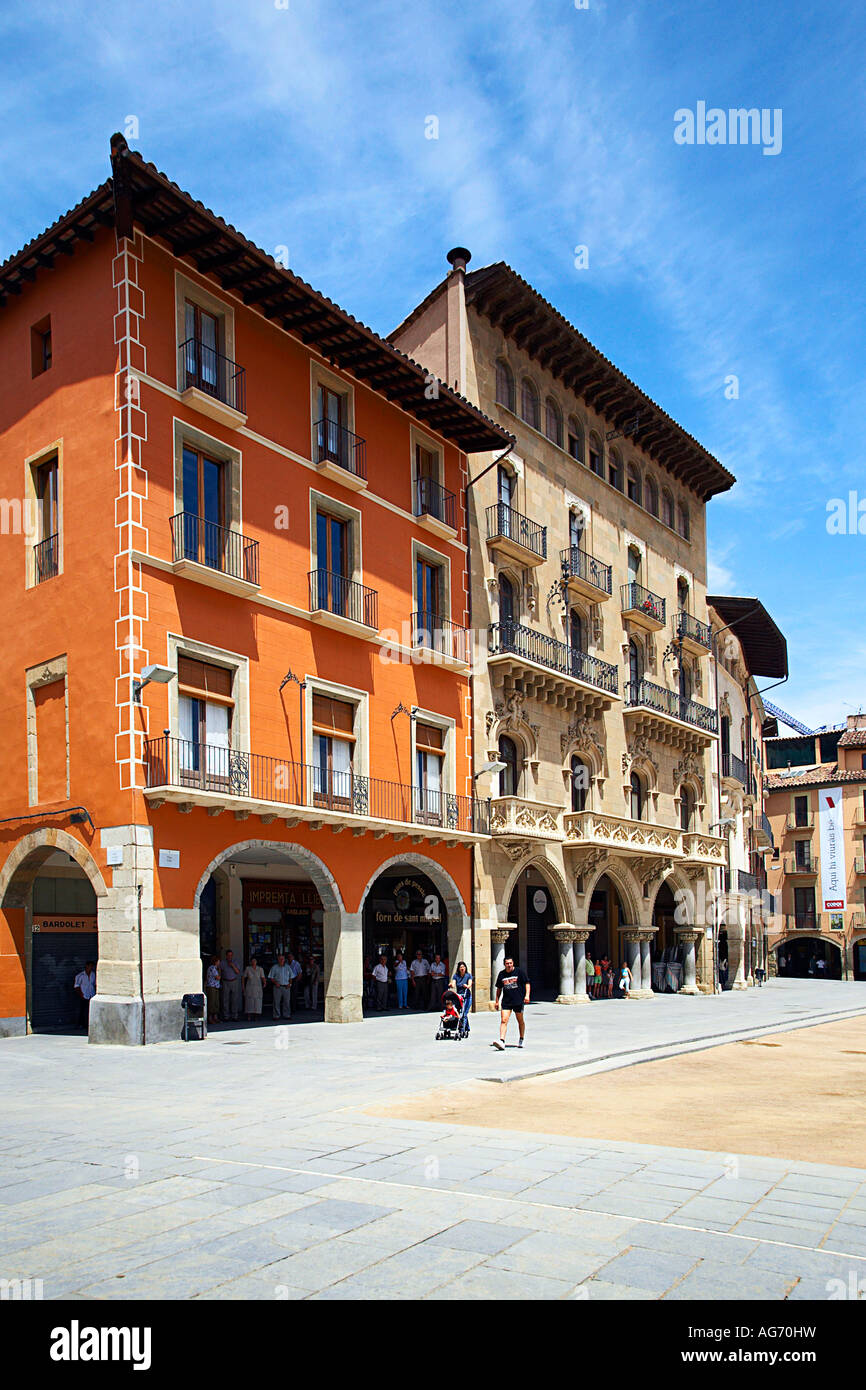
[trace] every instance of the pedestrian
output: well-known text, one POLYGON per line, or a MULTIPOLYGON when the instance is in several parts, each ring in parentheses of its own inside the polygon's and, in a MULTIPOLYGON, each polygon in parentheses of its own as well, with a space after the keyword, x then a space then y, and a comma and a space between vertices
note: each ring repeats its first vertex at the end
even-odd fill
POLYGON ((471 1009, 473 980, 465 962, 459 961, 450 987, 457 993, 461 1000, 461 1016, 459 1028, 459 1033, 463 1036, 468 1036, 470 1031, 469 1014, 471 1009))
POLYGON ((363 1005, 369 1009, 373 1009, 375 1002, 375 980, 373 974, 372 960, 369 956, 364 958, 362 974, 363 984, 363 1005))
POLYGON ((207 1001, 208 1019, 209 1024, 219 1022, 220 1004, 220 963, 218 955, 212 955, 206 973, 205 989, 207 1001))
POLYGON ((447 971, 447 965, 442 961, 441 954, 437 952, 430 966, 430 999, 429 1008, 439 1010, 442 1006, 442 997, 446 983, 447 971))
POLYGON ((585 959, 585 988, 588 999, 593 999, 593 991, 595 974, 594 963, 587 952, 585 959))
POLYGON ((626 962, 623 963, 620 969, 619 986, 623 998, 628 999, 632 981, 631 972, 626 962))
POLYGON ((607 998, 611 998, 613 989, 613 972, 611 963, 608 957, 604 955, 601 960, 600 964, 601 968, 601 988, 600 993, 607 998))
POLYGON ((402 953, 399 951, 395 954, 393 971, 396 988, 398 1010, 408 1008, 409 969, 402 953))
POLYGON ((233 952, 230 948, 225 954, 225 960, 221 968, 221 991, 222 1013, 223 1021, 237 1021, 240 1013, 242 988, 241 981, 241 972, 234 961, 233 952))
POLYGON ((493 1044, 499 1050, 504 1050, 507 1030, 512 1011, 516 1014, 519 1033, 518 1047, 523 1048, 525 1032, 524 1008, 530 999, 530 983, 523 969, 515 966, 513 958, 507 957, 504 962, 504 967, 497 976, 495 1006, 500 1008, 500 995, 502 999, 501 1009, 500 1036, 493 1044))
POLYGON ((410 966, 413 988, 413 1006, 417 1009, 422 1010, 426 1008, 429 994, 429 978, 430 966, 420 947, 416 952, 415 957, 410 966))
POLYGON ((90 1002, 96 993, 96 970, 93 960, 86 962, 83 970, 78 973, 74 978, 73 986, 79 1001, 79 1027, 89 1030, 89 1014, 90 1002))
POLYGON ((290 996, 290 1000, 291 1012, 297 1012, 299 1007, 299 1001, 298 997, 300 989, 300 983, 302 972, 302 968, 300 963, 294 956, 290 949, 286 954, 286 958, 287 964, 291 973, 290 996))
POLYGON ((603 973, 602 964, 600 960, 595 963, 594 984, 594 998, 599 999, 601 996, 603 973))
POLYGON ((271 968, 268 977, 272 983, 273 991, 273 1018, 277 1020, 284 1016, 291 1019, 291 972, 284 954, 279 954, 277 961, 271 968))
POLYGON ((389 972, 385 954, 381 954, 378 962, 372 971, 375 985, 375 1006, 378 1011, 386 1011, 388 1007, 388 991, 389 972))
POLYGON ((305 976, 305 1007, 316 1012, 318 1005, 318 995, 320 979, 320 970, 318 962, 314 956, 310 955, 307 961, 307 968, 305 976))
POLYGON ((261 1017, 262 1009, 263 992, 265 981, 264 971, 257 961, 256 957, 252 956, 243 974, 243 989, 244 1009, 247 1021, 261 1017))

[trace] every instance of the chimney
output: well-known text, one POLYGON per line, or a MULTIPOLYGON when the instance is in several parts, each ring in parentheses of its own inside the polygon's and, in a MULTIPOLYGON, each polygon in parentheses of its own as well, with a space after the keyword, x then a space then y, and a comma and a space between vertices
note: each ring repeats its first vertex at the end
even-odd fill
POLYGON ((465 272, 472 255, 466 248, 456 247, 447 253, 447 259, 452 268, 446 280, 446 383, 463 396, 467 394, 467 339, 465 293, 465 272))
POLYGON ((471 254, 469 250, 463 247, 456 247, 448 252, 446 258, 452 267, 452 272, 465 272, 467 266, 471 259, 471 254))

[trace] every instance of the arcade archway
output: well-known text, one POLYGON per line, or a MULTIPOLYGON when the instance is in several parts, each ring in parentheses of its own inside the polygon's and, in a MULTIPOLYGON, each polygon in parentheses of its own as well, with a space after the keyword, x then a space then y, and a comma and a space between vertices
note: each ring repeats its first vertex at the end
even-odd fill
POLYGON ((799 936, 782 941, 776 948, 777 974, 783 978, 842 979, 842 960, 840 947, 835 943, 818 936, 799 936))

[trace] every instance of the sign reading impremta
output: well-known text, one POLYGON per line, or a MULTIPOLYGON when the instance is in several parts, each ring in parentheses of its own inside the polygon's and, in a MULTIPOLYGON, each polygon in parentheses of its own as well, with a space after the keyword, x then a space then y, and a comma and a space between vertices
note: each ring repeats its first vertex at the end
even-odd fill
POLYGON ((833 914, 841 914, 847 908, 846 891, 846 877, 841 788, 820 788, 819 793, 820 872, 821 890, 821 911, 833 914))

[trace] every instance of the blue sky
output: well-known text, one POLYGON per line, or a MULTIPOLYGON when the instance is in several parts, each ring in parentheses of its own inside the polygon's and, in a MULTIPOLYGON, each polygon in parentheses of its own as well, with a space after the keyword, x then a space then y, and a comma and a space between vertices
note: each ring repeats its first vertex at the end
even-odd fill
POLYGON ((480 0, 407 5, 401 0, 276 0, 196 0, 138 5, 5 2, 0 18, 4 78, 0 94, 0 259, 6 257, 107 176, 109 134, 138 118, 136 149, 267 250, 287 244, 293 269, 379 331, 388 332, 442 275, 450 246, 468 245, 475 266, 505 258, 738 476, 737 487, 709 506, 710 588, 759 596, 788 637, 792 680, 769 697, 810 723, 832 722, 866 705, 866 536, 827 534, 827 501, 866 490, 860 438, 866 402, 863 368, 866 13, 848 0, 794 6, 773 0, 589 2, 579 11, 572 0, 480 0), (701 102, 710 107, 782 108, 782 150, 773 157, 750 145, 677 145, 673 113, 701 102), (725 378, 739 378, 739 399, 725 399, 725 378), (587 269, 573 266, 578 244, 590 250, 587 269), (425 121, 438 116, 439 139, 425 139, 425 121))

